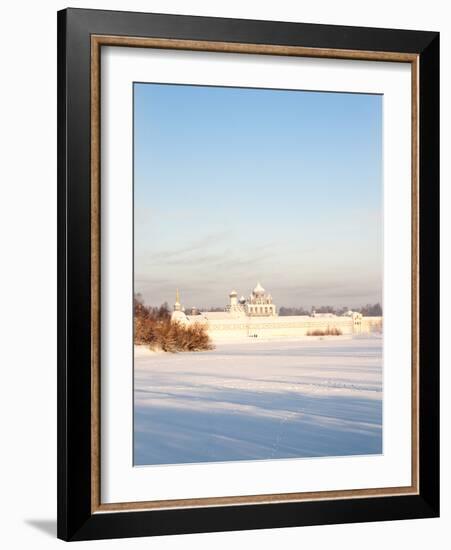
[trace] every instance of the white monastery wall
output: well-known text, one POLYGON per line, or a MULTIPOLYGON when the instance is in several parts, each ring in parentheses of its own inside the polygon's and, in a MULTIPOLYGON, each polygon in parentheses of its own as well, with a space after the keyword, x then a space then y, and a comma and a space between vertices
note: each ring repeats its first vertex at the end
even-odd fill
POLYGON ((200 323, 205 325, 212 340, 221 340, 258 338, 262 339, 295 338, 308 335, 315 331, 327 332, 329 330, 338 329, 342 335, 349 335, 363 333, 378 332, 382 331, 382 317, 363 317, 360 313, 349 311, 345 316, 338 316, 331 314, 316 314, 301 316, 278 316, 270 294, 267 294, 263 287, 258 282, 248 299, 238 297, 237 292, 233 290, 229 295, 230 301, 223 312, 203 312, 197 315, 186 315, 181 307, 178 290, 176 296, 176 301, 174 305, 173 319, 183 323, 200 323))
POLYGON ((353 319, 345 317, 317 318, 307 316, 305 317, 280 317, 269 319, 243 319, 205 321, 210 337, 215 340, 242 338, 253 338, 270 339, 306 336, 308 332, 319 331, 326 331, 330 329, 339 329, 343 335, 348 335, 380 331, 382 327, 382 317, 362 317, 360 323, 355 323, 353 319))

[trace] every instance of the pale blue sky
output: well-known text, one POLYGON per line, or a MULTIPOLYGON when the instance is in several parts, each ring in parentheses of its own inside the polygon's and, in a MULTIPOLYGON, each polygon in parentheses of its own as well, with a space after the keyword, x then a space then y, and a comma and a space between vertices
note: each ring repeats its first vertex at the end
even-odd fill
POLYGON ((225 306, 230 289, 247 296, 258 280, 270 292, 277 306, 341 305, 351 307, 382 301, 382 95, 252 89, 136 83, 134 87, 134 196, 135 292, 140 292, 148 304, 173 303, 177 286, 184 306, 225 306))

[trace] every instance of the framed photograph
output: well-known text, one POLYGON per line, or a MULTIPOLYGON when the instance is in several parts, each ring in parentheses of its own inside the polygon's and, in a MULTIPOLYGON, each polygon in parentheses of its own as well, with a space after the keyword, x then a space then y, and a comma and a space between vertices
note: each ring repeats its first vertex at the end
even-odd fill
POLYGON ((433 517, 439 515, 439 220, 439 34, 432 32, 90 10, 68 9, 58 13, 59 360, 58 377, 58 537, 75 540, 433 517))

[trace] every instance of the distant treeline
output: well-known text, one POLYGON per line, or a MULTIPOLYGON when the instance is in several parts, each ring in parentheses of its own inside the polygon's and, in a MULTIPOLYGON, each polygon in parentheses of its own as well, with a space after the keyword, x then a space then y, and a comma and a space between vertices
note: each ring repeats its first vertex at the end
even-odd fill
POLYGON ((357 309, 353 308, 329 306, 313 307, 310 311, 302 307, 297 308, 291 307, 285 307, 283 306, 279 308, 278 312, 280 316, 286 316, 309 315, 314 311, 319 314, 328 313, 334 314, 340 316, 344 314, 351 309, 360 313, 364 316, 382 316, 382 306, 379 303, 375 304, 368 304, 357 309))
MULTIPOLYGON (((363 316, 374 317, 382 316, 383 312, 380 303, 368 304, 359 308, 338 307, 334 306, 327 306, 313 307, 309 310, 302 307, 287 307, 283 306, 278 309, 279 316, 301 316, 310 315, 314 311, 319 314, 328 313, 334 314, 340 316, 344 314, 351 309, 362 314, 363 316)), ((170 307, 166 301, 158 307, 145 306, 140 295, 136 294, 134 299, 135 301, 135 315, 141 315, 145 311, 146 316, 155 320, 171 319, 170 307)), ((217 307, 201 308, 197 313, 204 311, 219 312, 223 312, 225 308, 217 307)), ((191 315, 191 309, 187 312, 191 315)))

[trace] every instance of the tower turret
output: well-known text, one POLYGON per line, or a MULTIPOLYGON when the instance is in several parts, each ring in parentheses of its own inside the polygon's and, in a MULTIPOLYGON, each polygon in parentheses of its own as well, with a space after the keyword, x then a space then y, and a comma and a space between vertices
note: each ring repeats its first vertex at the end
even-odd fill
POLYGON ((177 287, 176 291, 176 295, 175 302, 173 307, 174 311, 181 311, 181 307, 179 294, 179 290, 177 287))
POLYGON ((173 307, 173 311, 171 317, 172 320, 184 323, 187 322, 187 318, 184 312, 184 308, 182 306, 180 302, 180 297, 178 287, 176 290, 176 295, 175 302, 173 307))
POLYGON ((233 307, 237 306, 238 304, 237 292, 234 290, 232 290, 229 295, 230 301, 230 306, 233 307))

